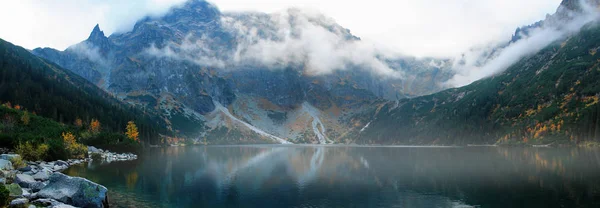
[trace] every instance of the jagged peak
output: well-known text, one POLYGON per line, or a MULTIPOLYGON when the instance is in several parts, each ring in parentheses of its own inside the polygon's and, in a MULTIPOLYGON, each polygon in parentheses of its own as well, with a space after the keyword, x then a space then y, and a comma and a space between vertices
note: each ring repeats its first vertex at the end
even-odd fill
POLYGON ((88 36, 88 40, 96 40, 100 38, 106 38, 106 37, 103 31, 100 29, 99 24, 96 24, 89 37, 88 36))

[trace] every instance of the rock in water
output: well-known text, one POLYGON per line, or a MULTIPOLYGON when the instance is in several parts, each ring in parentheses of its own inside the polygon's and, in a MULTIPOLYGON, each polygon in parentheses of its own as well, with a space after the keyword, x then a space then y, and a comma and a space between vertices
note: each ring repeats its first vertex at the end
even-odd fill
POLYGON ((80 207, 108 207, 108 203, 107 188, 83 178, 77 177, 71 177, 55 171, 50 177, 48 185, 38 192, 38 197, 55 199, 61 202, 80 207))

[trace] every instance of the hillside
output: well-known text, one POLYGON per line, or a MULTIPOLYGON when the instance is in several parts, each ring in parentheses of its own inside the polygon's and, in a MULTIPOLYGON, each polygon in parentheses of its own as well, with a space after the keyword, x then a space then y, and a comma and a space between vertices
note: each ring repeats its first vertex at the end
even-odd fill
POLYGON ((103 131, 122 132, 128 121, 135 121, 139 128, 141 140, 156 144, 159 138, 159 132, 164 134, 168 132, 164 127, 164 122, 151 112, 143 112, 129 105, 122 103, 109 94, 97 87, 78 75, 51 62, 40 58, 22 48, 0 39, 0 100, 5 105, 25 110, 40 116, 46 117, 65 124, 73 124, 78 118, 84 123, 89 123, 93 119, 97 119, 102 125, 103 131))
POLYGON ((525 58, 510 67, 504 72, 461 88, 451 89, 428 96, 391 102, 382 103, 375 109, 368 113, 355 117, 354 122, 361 123, 360 127, 353 130, 356 135, 354 143, 433 144, 575 144, 583 142, 598 142, 600 138, 600 104, 598 103, 600 94, 600 54, 596 54, 600 46, 600 27, 592 24, 585 27, 578 33, 554 43, 535 54, 525 58))

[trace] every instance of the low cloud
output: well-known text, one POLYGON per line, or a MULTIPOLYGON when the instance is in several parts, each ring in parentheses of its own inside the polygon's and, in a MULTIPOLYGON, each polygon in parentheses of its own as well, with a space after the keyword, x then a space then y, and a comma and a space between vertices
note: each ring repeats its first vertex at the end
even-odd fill
POLYGON ((86 58, 91 61, 101 65, 105 67, 107 67, 109 64, 105 57, 102 56, 100 52, 99 48, 96 47, 92 45, 87 42, 82 42, 80 43, 72 46, 66 49, 67 51, 75 53, 81 56, 86 58))
POLYGON ((234 37, 235 43, 233 48, 214 48, 218 40, 201 37, 194 37, 189 35, 179 43, 169 43, 161 48, 153 46, 146 50, 146 53, 151 55, 189 61, 200 65, 224 68, 251 64, 260 65, 270 68, 283 68, 290 65, 304 66, 306 74, 319 75, 328 74, 338 70, 346 70, 356 68, 364 69, 387 78, 401 78, 403 75, 400 69, 393 69, 386 63, 387 59, 398 57, 398 55, 352 36, 349 31, 336 24, 333 20, 317 12, 306 10, 290 9, 283 12, 271 14, 253 13, 227 13, 222 16, 220 23, 223 29, 234 37))
POLYGON ((567 36, 579 31, 585 25, 594 22, 600 17, 597 8, 582 2, 581 3, 582 10, 577 12, 564 10, 564 13, 554 15, 547 18, 542 26, 532 29, 526 34, 520 34, 522 38, 503 48, 495 48, 499 51, 492 51, 493 49, 489 47, 485 47, 467 52, 461 57, 456 59, 453 68, 457 74, 445 84, 450 87, 458 87, 467 85, 477 80, 497 74, 502 72, 523 58, 536 53, 556 41, 566 38, 567 36))

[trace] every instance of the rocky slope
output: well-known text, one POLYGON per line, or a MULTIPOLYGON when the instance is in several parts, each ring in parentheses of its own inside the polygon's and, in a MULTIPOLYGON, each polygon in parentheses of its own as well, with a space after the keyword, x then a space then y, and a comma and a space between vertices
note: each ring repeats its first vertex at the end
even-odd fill
POLYGON ((162 112, 170 128, 184 136, 208 143, 259 143, 288 141, 294 143, 339 143, 349 128, 347 118, 370 107, 376 99, 397 99, 433 93, 444 88, 441 84, 453 75, 446 60, 403 58, 387 58, 383 52, 365 50, 360 39, 327 17, 292 9, 280 14, 240 13, 222 13, 212 5, 203 1, 192 0, 159 18, 146 18, 137 22, 131 31, 106 37, 97 24, 87 40, 61 51, 48 48, 33 49, 34 54, 53 61, 63 67, 70 69, 125 101, 162 112))
MULTIPOLYGON (((370 112, 353 118, 364 128, 356 128, 352 131, 358 136, 354 137, 356 143, 435 144, 586 144, 597 142, 600 138, 600 106, 598 102, 600 94, 600 58, 597 53, 600 48, 600 28, 597 22, 598 18, 597 9, 594 5, 592 18, 585 22, 576 22, 584 24, 581 30, 568 30, 563 37, 536 53, 525 57, 502 73, 483 79, 464 87, 448 90, 427 96, 390 102, 383 102, 370 112)), ((575 20, 578 9, 572 9, 571 1, 564 1, 557 13, 535 26, 557 31, 577 24, 556 24, 575 20), (564 10, 571 7, 570 13, 564 10)))

